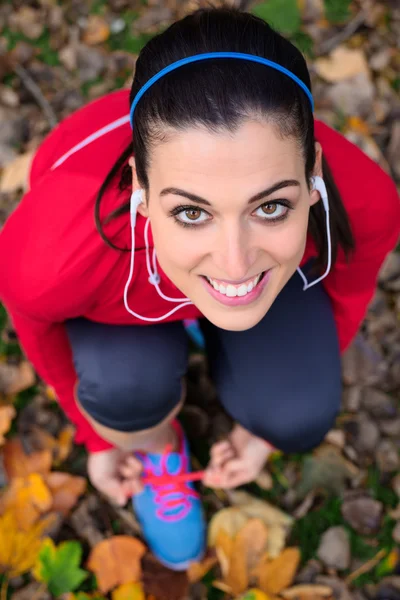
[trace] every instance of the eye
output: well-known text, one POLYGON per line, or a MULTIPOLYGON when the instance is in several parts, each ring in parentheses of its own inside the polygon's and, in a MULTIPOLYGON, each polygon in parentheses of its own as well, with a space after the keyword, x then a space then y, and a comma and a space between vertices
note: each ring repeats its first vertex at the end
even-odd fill
POLYGON ((207 212, 202 209, 198 207, 192 206, 187 206, 185 207, 178 207, 173 211, 173 215, 178 222, 182 224, 189 225, 194 225, 202 223, 209 220, 210 216, 207 212))
POLYGON ((288 213, 290 209, 289 207, 283 204, 276 202, 270 202, 262 205, 256 210, 254 214, 262 219, 271 221, 284 219, 288 213))

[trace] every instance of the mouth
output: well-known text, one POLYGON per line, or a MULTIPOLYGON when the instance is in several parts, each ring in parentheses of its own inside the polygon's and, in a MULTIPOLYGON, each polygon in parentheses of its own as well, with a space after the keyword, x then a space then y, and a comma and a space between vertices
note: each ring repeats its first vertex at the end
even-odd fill
POLYGON ((204 276, 204 278, 213 289, 222 295, 226 296, 230 298, 239 297, 244 297, 251 293, 259 284, 267 271, 263 271, 256 276, 247 280, 241 284, 235 285, 219 280, 217 280, 204 276))

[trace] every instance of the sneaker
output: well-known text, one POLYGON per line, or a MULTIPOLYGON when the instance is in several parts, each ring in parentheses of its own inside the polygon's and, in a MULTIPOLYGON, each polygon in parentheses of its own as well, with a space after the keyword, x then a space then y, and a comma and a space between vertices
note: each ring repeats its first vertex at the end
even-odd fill
POLYGON ((190 473, 190 459, 187 441, 182 428, 176 420, 173 425, 178 435, 179 450, 172 453, 168 447, 162 454, 144 453, 135 453, 136 457, 142 462, 144 469, 143 477, 153 477, 153 482, 145 484, 144 489, 141 493, 133 496, 133 506, 137 517, 141 525, 144 537, 150 549, 158 560, 167 567, 174 570, 186 570, 191 562, 201 560, 205 550, 206 526, 200 498, 194 487, 192 482, 183 482, 173 477, 190 473), (154 477, 172 478, 167 482, 160 480, 160 484, 154 481, 154 477))

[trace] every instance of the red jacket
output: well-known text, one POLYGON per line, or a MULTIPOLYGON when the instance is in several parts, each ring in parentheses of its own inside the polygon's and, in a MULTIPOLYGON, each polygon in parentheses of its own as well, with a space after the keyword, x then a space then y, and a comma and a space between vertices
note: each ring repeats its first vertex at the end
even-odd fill
MULTIPOLYGON (((29 178, 30 189, 6 223, 0 235, 0 297, 8 310, 23 348, 39 374, 54 389, 65 412, 77 428, 76 442, 86 444, 89 451, 98 451, 111 447, 92 428, 77 407, 73 393, 77 378, 63 321, 80 316, 107 324, 145 325, 126 311, 123 301, 124 286, 128 276, 130 253, 112 250, 101 239, 94 222, 94 204, 97 193, 114 161, 128 145, 131 138, 129 120, 129 90, 119 90, 90 103, 65 119, 46 138, 35 155, 29 178), (57 168, 52 168, 58 159, 87 137, 120 118, 115 128, 69 156, 57 168)), ((356 242, 356 252, 348 266, 341 251, 332 271, 323 283, 332 301, 342 351, 347 347, 362 322, 373 294, 379 269, 386 255, 395 246, 400 230, 400 202, 394 183, 376 164, 342 136, 321 122, 316 122, 316 134, 330 165, 351 221, 356 242)), ((136 228, 135 270, 128 297, 131 309, 149 317, 164 315, 174 306, 162 299, 148 281, 144 245, 144 218, 138 216, 136 228)), ((129 216, 125 215, 111 222, 105 231, 119 247, 131 248, 129 216)), ((103 198, 102 215, 129 200, 129 190, 119 195, 116 179, 103 198)), ((194 306, 186 306, 166 320, 177 320, 202 316, 194 306)), ((169 296, 180 297, 181 292, 162 273, 160 288, 169 296)), ((315 254, 314 244, 309 240, 302 263, 315 254)))

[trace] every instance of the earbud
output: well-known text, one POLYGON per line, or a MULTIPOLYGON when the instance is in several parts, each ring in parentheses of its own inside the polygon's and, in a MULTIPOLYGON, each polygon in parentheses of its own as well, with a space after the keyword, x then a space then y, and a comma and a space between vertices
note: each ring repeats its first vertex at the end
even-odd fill
POLYGON ((329 213, 329 204, 327 190, 324 181, 321 177, 317 176, 314 176, 311 178, 312 182, 312 190, 316 190, 320 193, 321 199, 323 203, 325 211, 329 213))
POLYGON ((131 225, 134 229, 136 222, 137 210, 139 206, 143 201, 143 189, 139 189, 132 193, 130 201, 130 205, 131 225))

